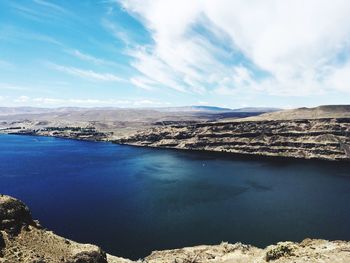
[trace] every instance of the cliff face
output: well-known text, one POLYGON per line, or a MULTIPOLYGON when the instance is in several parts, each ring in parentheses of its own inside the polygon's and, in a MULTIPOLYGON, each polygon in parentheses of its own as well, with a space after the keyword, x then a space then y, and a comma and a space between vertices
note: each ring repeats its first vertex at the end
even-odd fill
MULTIPOLYGON (((107 254, 100 248, 94 245, 77 243, 54 234, 53 232, 43 229, 38 222, 32 219, 29 209, 21 201, 5 195, 0 195, 0 262, 5 263, 15 263, 19 262, 32 263, 56 263, 60 262, 71 263, 131 263, 134 261, 113 256, 107 254)), ((343 263, 350 262, 350 242, 340 241, 315 240, 307 239, 300 243, 286 242, 281 242, 263 249, 239 243, 234 244, 222 243, 220 245, 208 246, 204 245, 171 250, 155 251, 150 255, 143 259, 138 260, 137 262, 158 263, 186 263, 190 262, 203 263, 236 262, 234 263, 257 262, 275 262, 279 263, 294 262, 320 262, 329 263, 334 262, 343 263)))
MULTIPOLYGON (((21 262, 30 263, 54 263, 58 262, 75 263, 107 263, 107 255, 99 247, 88 244, 80 244, 56 235, 42 228, 38 222, 32 219, 29 209, 25 204, 18 200, 8 196, 0 195, 0 262, 13 263, 21 262)), ((110 262, 122 263, 130 261, 120 259, 112 256, 110 262)))
POLYGON ((257 115, 257 112, 222 112, 180 111, 176 112, 151 110, 115 110, 80 109, 72 111, 63 109, 52 112, 25 114, 1 114, 0 108, 0 133, 13 134, 23 134, 62 137, 82 140, 105 141, 143 146, 214 151, 271 156, 277 156, 312 159, 310 158, 333 160, 350 160, 350 105, 329 105, 312 108, 304 108, 267 113, 252 117, 238 119, 236 118, 257 115))
POLYGON ((239 121, 206 123, 184 126, 168 126, 158 127, 138 132, 132 135, 116 141, 118 143, 145 146, 170 148, 200 150, 237 153, 242 154, 253 154, 269 156, 279 156, 312 159, 310 158, 333 160, 350 160, 350 118, 326 118, 324 119, 275 120, 251 121, 239 121))

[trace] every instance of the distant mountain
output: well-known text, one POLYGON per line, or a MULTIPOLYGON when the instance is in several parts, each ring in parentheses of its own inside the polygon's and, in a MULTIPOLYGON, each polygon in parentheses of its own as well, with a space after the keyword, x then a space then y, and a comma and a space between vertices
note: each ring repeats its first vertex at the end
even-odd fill
POLYGON ((195 106, 187 106, 173 107, 169 107, 151 108, 147 108, 150 109, 163 112, 227 112, 232 111, 232 109, 213 106, 204 106, 198 105, 200 106, 193 105, 195 106))
POLYGON ((294 109, 267 113, 252 117, 247 118, 244 120, 281 120, 304 119, 309 119, 332 118, 350 118, 350 105, 325 105, 321 106, 310 108, 305 107, 294 109))
POLYGON ((201 111, 231 111, 233 110, 229 108, 225 108, 213 106, 191 106, 191 108, 201 111))
POLYGON ((8 115, 27 114, 31 114, 44 113, 52 111, 57 111, 57 109, 40 108, 32 107, 0 107, 0 115, 8 115))
POLYGON ((247 107, 243 108, 234 109, 231 111, 238 112, 247 112, 245 113, 254 112, 261 112, 259 113, 266 112, 272 112, 281 111, 281 109, 280 108, 264 107, 247 107))
POLYGON ((261 113, 278 111, 282 110, 278 108, 264 107, 249 107, 233 109, 229 108, 220 107, 214 106, 209 106, 195 105, 193 106, 174 107, 160 108, 151 108, 149 109, 154 109, 159 111, 178 112, 217 112, 215 113, 224 112, 235 112, 244 113, 242 112, 249 113, 261 113))
POLYGON ((87 112, 96 111, 137 111, 148 110, 162 112, 205 112, 209 113, 232 112, 242 112, 251 113, 255 112, 257 113, 272 112, 280 110, 276 108, 252 107, 241 108, 233 109, 221 107, 211 106, 194 105, 194 106, 171 107, 167 107, 153 108, 152 107, 146 108, 129 108, 107 107, 93 107, 89 108, 85 107, 62 107, 52 108, 30 107, 0 107, 0 115, 7 115, 30 114, 53 113, 76 112, 89 111, 87 112))
POLYGON ((190 108, 201 111, 208 111, 227 112, 241 112, 250 113, 257 112, 255 113, 272 112, 278 111, 282 110, 280 108, 264 107, 250 107, 238 108, 234 109, 226 108, 211 106, 191 106, 190 108))

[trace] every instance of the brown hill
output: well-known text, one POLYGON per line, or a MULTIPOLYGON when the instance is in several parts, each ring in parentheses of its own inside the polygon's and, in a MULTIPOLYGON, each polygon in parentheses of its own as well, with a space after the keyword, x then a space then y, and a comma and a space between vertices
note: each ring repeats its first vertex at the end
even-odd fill
POLYGON ((241 120, 257 121, 262 120, 282 120, 305 119, 310 119, 333 118, 350 118, 350 105, 323 105, 325 106, 320 106, 312 108, 307 108, 305 107, 296 109, 277 111, 278 112, 265 113, 258 116, 255 116, 242 119, 241 120))

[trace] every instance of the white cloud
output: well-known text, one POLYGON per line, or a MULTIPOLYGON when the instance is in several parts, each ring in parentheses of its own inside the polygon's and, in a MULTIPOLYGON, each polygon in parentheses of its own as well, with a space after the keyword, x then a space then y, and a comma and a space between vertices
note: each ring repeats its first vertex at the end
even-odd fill
POLYGON ((132 84, 137 87, 147 90, 151 90, 153 89, 153 85, 154 85, 158 84, 156 82, 144 77, 134 77, 130 79, 131 84, 132 84))
POLYGON ((65 101, 61 99, 49 98, 39 97, 37 98, 32 98, 31 100, 36 103, 45 104, 54 105, 59 104, 64 102, 65 101))
POLYGON ((30 87, 18 85, 16 85, 5 83, 0 83, 0 90, 10 90, 17 91, 30 90, 30 87))
POLYGON ((197 104, 200 105, 209 105, 209 102, 205 101, 197 101, 197 104))
POLYGON ((111 35, 115 37, 116 39, 121 40, 124 44, 128 45, 132 45, 133 42, 128 35, 125 30, 113 23, 106 19, 103 19, 102 21, 102 25, 107 31, 111 33, 111 35))
POLYGON ((14 102, 19 103, 25 103, 29 101, 30 99, 30 97, 26 96, 21 96, 17 98, 14 100, 14 102))
POLYGON ((288 0, 284 1, 274 0, 261 1, 257 0, 196 0, 192 1, 182 0, 120 0, 125 9, 139 17, 152 35, 155 45, 130 50, 129 54, 134 57, 133 66, 139 71, 141 76, 164 86, 177 90, 203 93, 210 89, 222 94, 235 93, 235 90, 265 93, 272 95, 289 95, 308 96, 316 93, 321 94, 335 89, 350 93, 350 85, 345 84, 348 80, 349 64, 341 65, 339 58, 344 52, 348 57, 350 45, 350 2, 346 0, 288 0), (228 62, 224 60, 236 53, 241 55, 228 62), (266 72, 265 76, 260 76, 260 72, 266 72))
MULTIPOLYGON (((38 97, 20 96, 18 97, 7 101, 7 105, 13 105, 20 106, 18 105, 27 106, 43 106, 43 105, 52 107, 65 106, 95 107, 105 106, 106 107, 146 107, 167 106, 171 105, 171 103, 141 98, 139 99, 93 99, 89 98, 85 99, 69 98, 68 99, 48 97, 38 97)), ((0 101, 5 98, 0 96, 0 101)))
POLYGON ((87 70, 74 67, 65 66, 49 63, 48 62, 48 66, 56 70, 67 73, 68 74, 82 78, 99 81, 103 81, 120 82, 125 81, 125 80, 114 74, 108 73, 99 73, 91 70, 87 70))
POLYGON ((340 67, 331 70, 327 79, 326 80, 326 86, 341 91, 350 91, 350 62, 349 60, 346 64, 340 67))

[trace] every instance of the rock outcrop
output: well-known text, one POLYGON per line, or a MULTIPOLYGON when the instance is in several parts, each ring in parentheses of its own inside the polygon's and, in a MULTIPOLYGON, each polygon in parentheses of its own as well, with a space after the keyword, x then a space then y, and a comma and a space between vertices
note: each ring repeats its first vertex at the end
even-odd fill
POLYGON ((221 122, 203 123, 184 126, 178 125, 158 127, 138 132, 130 136, 115 141, 118 143, 142 146, 197 150, 201 150, 242 154, 273 156, 290 157, 308 159, 350 160, 350 118, 331 118, 329 119, 313 119, 279 120, 247 121, 240 120, 228 122, 221 122))
POLYGON ((214 246, 198 246, 172 250, 156 251, 144 259, 148 263, 186 263, 190 262, 205 263, 245 263, 249 262, 258 263, 270 262, 279 263, 301 263, 310 262, 335 263, 333 262, 341 263, 350 262, 350 242, 338 241, 331 242, 324 240, 318 240, 306 239, 300 243, 286 242, 281 242, 275 245, 271 245, 264 249, 260 249, 255 247, 238 243, 234 244, 224 243, 214 246))
POLYGON ((32 220, 28 207, 25 204, 18 200, 12 198, 8 196, 1 196, 0 201, 0 231, 3 231, 9 235, 13 236, 19 233, 23 227, 34 226, 37 224, 32 220))
MULTIPOLYGON (((0 194, 0 263, 18 263, 20 262, 31 263, 130 263, 135 262, 130 260, 106 254, 102 249, 94 245, 77 243, 54 234, 53 232, 43 229, 38 223, 32 219, 29 209, 20 201, 14 198, 0 194)), ((350 262, 350 242, 306 239, 300 243, 286 242, 281 242, 263 249, 252 246, 239 243, 231 244, 223 242, 219 245, 206 246, 206 245, 169 250, 159 251, 155 251, 145 258, 137 261, 147 263, 186 263, 190 262, 203 263, 225 263, 268 262, 285 263, 289 262, 300 263, 305 262, 342 263, 346 263, 350 262)))
MULTIPOLYGON (((68 240, 42 228, 38 223, 32 219, 29 209, 25 204, 18 200, 5 195, 0 195, 0 263, 15 263, 19 262, 32 263, 53 263, 57 262, 78 263, 107 263, 107 255, 98 246, 87 244, 81 244, 68 240)), ((124 262, 115 260, 114 262, 124 262)))

